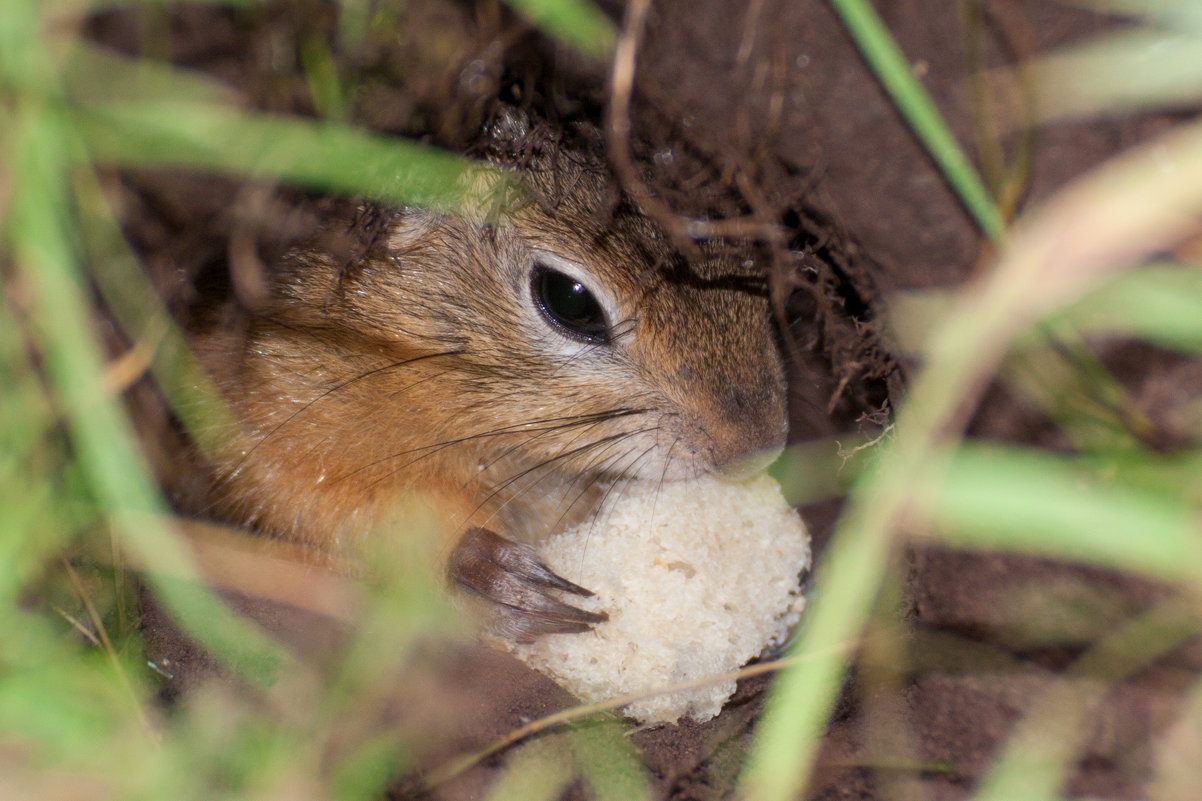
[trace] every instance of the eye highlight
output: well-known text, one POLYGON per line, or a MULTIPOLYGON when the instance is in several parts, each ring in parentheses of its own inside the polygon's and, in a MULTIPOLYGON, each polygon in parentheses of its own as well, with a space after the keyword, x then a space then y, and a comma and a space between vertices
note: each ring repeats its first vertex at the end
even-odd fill
POLYGON ((592 292, 579 281, 540 262, 535 264, 531 277, 531 287, 532 299, 544 318, 557 329, 573 339, 592 344, 603 344, 609 341, 609 327, 604 310, 592 292))

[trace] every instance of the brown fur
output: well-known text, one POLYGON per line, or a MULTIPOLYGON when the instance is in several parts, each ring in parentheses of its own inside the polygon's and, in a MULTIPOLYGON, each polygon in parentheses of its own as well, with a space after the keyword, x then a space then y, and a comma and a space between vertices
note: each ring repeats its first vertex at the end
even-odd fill
POLYGON ((217 454, 213 486, 203 505, 234 523, 333 550, 377 526, 398 523, 403 500, 418 495, 433 503, 449 534, 484 525, 518 541, 535 541, 560 524, 587 516, 608 484, 628 478, 681 479, 707 471, 740 471, 742 459, 783 445, 785 418, 782 370, 773 337, 763 275, 740 254, 702 247, 704 258, 688 264, 672 250, 660 230, 618 196, 601 162, 563 147, 509 117, 494 129, 487 155, 523 176, 527 199, 493 221, 406 210, 398 212, 374 248, 348 269, 314 249, 292 253, 274 274, 270 300, 245 332, 206 331, 195 339, 198 352, 242 426, 217 454), (536 251, 571 266, 614 307, 612 344, 586 346, 569 340, 547 323, 531 301, 530 274, 536 251))

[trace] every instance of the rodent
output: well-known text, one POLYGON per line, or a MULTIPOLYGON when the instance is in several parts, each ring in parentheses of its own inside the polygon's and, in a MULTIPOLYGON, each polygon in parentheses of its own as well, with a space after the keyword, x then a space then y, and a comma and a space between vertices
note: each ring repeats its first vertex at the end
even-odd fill
POLYGON ((449 571, 455 582, 485 599, 495 628, 517 640, 552 631, 582 631, 600 619, 561 600, 560 592, 589 594, 541 567, 529 546, 557 528, 586 518, 609 487, 629 479, 678 480, 705 473, 740 474, 761 467, 783 447, 786 431, 785 388, 763 269, 736 253, 702 244, 700 258, 684 259, 660 228, 621 194, 601 157, 565 146, 517 112, 505 111, 488 130, 483 155, 521 179, 526 197, 495 219, 404 209, 395 211, 382 238, 359 262, 346 267, 316 248, 296 249, 271 272, 270 296, 243 333, 212 327, 194 333, 194 349, 231 408, 240 430, 210 456, 212 477, 201 506, 226 521, 333 553, 352 546, 365 532, 403 525, 404 500, 421 495, 444 523, 449 571))

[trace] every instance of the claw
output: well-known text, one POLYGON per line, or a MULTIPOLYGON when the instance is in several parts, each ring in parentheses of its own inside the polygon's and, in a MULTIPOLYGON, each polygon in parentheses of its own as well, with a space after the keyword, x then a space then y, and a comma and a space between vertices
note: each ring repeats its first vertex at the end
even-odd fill
POLYGON ((608 619, 604 612, 589 612, 567 604, 550 595, 552 590, 584 597, 594 596, 592 592, 555 574, 540 561, 532 547, 506 539, 488 529, 476 528, 466 533, 452 555, 448 567, 448 575, 453 582, 491 603, 494 631, 501 636, 520 642, 528 641, 541 634, 558 633, 581 633, 608 619))

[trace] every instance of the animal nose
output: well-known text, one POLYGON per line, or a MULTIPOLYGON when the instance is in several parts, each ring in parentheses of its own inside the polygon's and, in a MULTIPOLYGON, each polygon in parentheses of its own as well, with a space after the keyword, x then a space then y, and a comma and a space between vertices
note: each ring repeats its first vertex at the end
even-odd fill
POLYGON ((764 469, 780 455, 785 445, 787 426, 782 397, 771 392, 757 398, 738 390, 728 393, 719 422, 708 433, 710 437, 709 452, 711 471, 723 477, 736 481, 746 479, 764 469))
POLYGON ((784 440, 782 436, 780 443, 770 448, 751 451, 724 461, 715 460, 713 471, 722 477, 736 482, 745 480, 763 471, 780 456, 784 449, 784 440))

